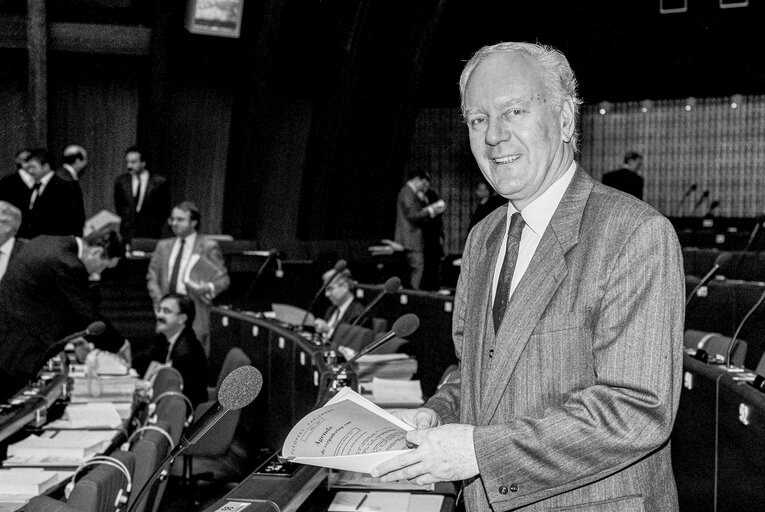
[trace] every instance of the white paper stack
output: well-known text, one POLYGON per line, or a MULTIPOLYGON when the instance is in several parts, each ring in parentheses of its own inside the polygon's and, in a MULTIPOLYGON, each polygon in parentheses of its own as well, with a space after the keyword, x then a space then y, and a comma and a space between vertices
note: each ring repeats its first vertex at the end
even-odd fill
POLYGON ((117 432, 113 431, 46 431, 40 436, 32 435, 8 447, 8 457, 2 464, 7 467, 20 466, 75 466, 106 449, 117 432))
POLYGON ((61 419, 51 422, 44 427, 47 429, 113 429, 122 426, 122 419, 114 403, 108 402, 69 404, 66 408, 64 414, 61 419))
POLYGON ((372 382, 362 384, 364 393, 370 392, 372 402, 382 407, 393 408, 417 407, 424 404, 420 382, 419 380, 405 380, 387 379, 374 377, 372 382))
POLYGON ((370 381, 375 377, 379 378, 399 380, 410 380, 417 370, 417 360, 405 354, 397 353, 391 354, 368 354, 358 359, 356 363, 357 369, 357 374, 360 381, 370 381))
POLYGON ((16 501, 13 497, 18 497, 24 501, 29 498, 43 493, 63 480, 71 476, 72 471, 53 471, 40 468, 11 468, 7 469, 0 469, 0 501, 16 501))

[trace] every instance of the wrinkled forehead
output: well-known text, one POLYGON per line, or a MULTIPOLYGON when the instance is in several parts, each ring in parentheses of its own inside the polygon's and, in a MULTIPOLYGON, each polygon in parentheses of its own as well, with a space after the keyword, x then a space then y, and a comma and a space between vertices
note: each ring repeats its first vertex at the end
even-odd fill
POLYGON ((542 67, 530 57, 524 54, 516 52, 498 52, 487 56, 479 62, 470 75, 466 84, 465 95, 464 99, 466 112, 477 107, 484 107, 489 103, 495 107, 507 103, 538 100, 544 101, 546 92, 542 67))

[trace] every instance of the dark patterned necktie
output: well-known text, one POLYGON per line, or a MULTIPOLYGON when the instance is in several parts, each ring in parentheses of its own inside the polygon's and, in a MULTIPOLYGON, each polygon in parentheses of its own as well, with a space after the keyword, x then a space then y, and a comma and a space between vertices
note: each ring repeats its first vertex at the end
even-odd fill
POLYGON ((180 238, 180 244, 179 248, 173 267, 170 280, 170 285, 169 289, 170 293, 177 293, 178 280, 183 254, 185 238, 180 238))
POLYGON ((497 286, 493 307, 493 317, 495 334, 498 332, 504 316, 510 296, 510 290, 517 259, 521 237, 525 222, 519 212, 515 212, 511 217, 506 244, 506 252, 497 286))

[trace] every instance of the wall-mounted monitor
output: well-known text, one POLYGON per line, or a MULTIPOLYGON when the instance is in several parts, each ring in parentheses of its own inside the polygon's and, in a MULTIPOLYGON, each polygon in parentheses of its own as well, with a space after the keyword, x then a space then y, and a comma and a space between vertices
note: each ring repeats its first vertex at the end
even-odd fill
POLYGON ((190 33, 238 38, 240 33, 244 0, 189 0, 186 15, 186 28, 190 33))

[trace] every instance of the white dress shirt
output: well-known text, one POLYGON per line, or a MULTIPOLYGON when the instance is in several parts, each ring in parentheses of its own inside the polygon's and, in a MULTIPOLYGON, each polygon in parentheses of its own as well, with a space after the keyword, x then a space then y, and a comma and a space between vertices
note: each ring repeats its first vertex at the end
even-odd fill
POLYGON ((0 281, 6 272, 10 257, 12 251, 15 244, 15 237, 10 237, 7 241, 0 246, 0 281))
MULTIPOLYGON (((189 260, 193 252, 193 248, 198 234, 194 231, 193 233, 185 237, 184 242, 183 252, 181 256, 181 264, 179 274, 179 280, 177 288, 175 290, 171 289, 170 293, 176 292, 179 293, 186 294, 187 290, 184 277, 188 272, 188 266, 189 260)), ((169 273, 171 273, 178 255, 180 244, 180 238, 176 237, 169 257, 168 266, 169 273)))
MULTIPOLYGON (((526 271, 544 233, 574 175, 577 164, 573 161, 568 170, 541 195, 524 208, 521 214, 525 222, 519 246, 519 250, 509 293, 511 298, 515 289, 526 271)), ((518 211, 509 201, 504 231, 499 253, 495 267, 492 286, 492 304, 495 297, 502 266, 505 257, 509 223, 512 215, 518 211)))
POLYGON ((136 197, 136 212, 140 212, 142 207, 147 187, 149 176, 149 171, 144 169, 139 174, 132 174, 132 188, 133 196, 136 197))

